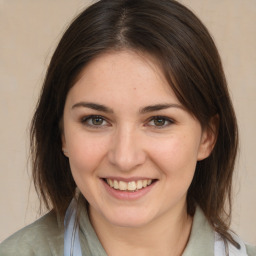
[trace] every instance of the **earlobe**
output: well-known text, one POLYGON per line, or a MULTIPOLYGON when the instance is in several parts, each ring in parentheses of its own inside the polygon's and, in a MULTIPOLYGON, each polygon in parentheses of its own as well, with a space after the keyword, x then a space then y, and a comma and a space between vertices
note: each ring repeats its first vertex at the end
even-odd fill
POLYGON ((68 151, 63 148, 62 149, 63 153, 66 157, 70 157, 68 155, 68 151))
POLYGON ((62 136, 62 151, 63 153, 66 157, 70 157, 68 155, 68 152, 66 148, 66 143, 64 133, 62 136))
POLYGON ((205 127, 202 133, 201 141, 200 146, 198 153, 198 161, 202 160, 208 157, 211 153, 216 143, 218 135, 219 120, 219 116, 217 115, 216 115, 212 117, 207 127, 205 127))

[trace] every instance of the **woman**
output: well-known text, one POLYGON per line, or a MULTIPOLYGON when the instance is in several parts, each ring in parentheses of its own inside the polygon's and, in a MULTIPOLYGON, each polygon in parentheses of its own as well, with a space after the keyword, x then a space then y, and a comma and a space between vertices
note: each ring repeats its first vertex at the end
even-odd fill
POLYGON ((176 1, 166 0, 107 0, 97 2, 79 15, 65 32, 51 60, 37 108, 31 125, 31 148, 33 159, 33 177, 37 191, 50 212, 39 220, 8 238, 0 247, 1 255, 171 255, 256 255, 255 248, 247 246, 229 230, 231 203, 231 185, 238 140, 236 119, 230 99, 218 52, 207 30, 194 14, 176 1))

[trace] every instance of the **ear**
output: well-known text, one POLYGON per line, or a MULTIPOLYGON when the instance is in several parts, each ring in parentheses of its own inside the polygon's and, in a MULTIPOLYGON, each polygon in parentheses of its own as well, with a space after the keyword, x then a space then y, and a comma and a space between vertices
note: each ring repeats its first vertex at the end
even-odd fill
POLYGON ((62 138, 62 148, 63 154, 67 157, 69 157, 68 154, 66 143, 65 136, 62 132, 61 140, 62 138))
POLYGON ((214 147, 217 140, 219 124, 219 117, 218 115, 214 115, 210 120, 209 124, 203 129, 201 139, 200 146, 198 152, 198 161, 202 160, 208 157, 211 153, 214 147))

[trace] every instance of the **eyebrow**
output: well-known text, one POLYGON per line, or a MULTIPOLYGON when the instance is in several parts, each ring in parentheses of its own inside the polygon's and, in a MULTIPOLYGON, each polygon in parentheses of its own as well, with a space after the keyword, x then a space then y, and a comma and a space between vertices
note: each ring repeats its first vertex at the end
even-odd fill
POLYGON ((147 106, 141 109, 140 110, 139 112, 143 114, 156 111, 162 110, 170 108, 178 108, 184 110, 184 107, 182 105, 176 104, 155 104, 157 105, 153 105, 147 106))
POLYGON ((83 107, 88 108, 99 111, 107 113, 113 113, 115 112, 111 109, 103 105, 94 103, 86 102, 80 102, 75 104, 72 106, 72 110, 73 109, 80 107, 83 107))
MULTIPOLYGON (((152 112, 166 109, 171 108, 178 108, 184 110, 184 108, 182 105, 176 104, 154 104, 156 105, 151 105, 144 107, 139 110, 139 113, 144 114, 152 112)), ((72 106, 72 110, 73 109, 81 107, 89 108, 95 110, 107 113, 114 113, 114 111, 110 108, 101 104, 94 103, 88 102, 78 102, 72 106)))

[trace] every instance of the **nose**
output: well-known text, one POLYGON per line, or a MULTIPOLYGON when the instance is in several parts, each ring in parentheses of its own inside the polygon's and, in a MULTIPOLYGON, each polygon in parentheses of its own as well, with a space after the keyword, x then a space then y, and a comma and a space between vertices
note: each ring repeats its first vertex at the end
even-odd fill
POLYGON ((112 136, 111 146, 108 153, 108 159, 110 163, 116 167, 121 171, 126 171, 126 172, 134 170, 137 167, 141 165, 145 162, 146 158, 146 153, 143 149, 143 144, 142 139, 139 133, 131 129, 120 129, 112 136))

